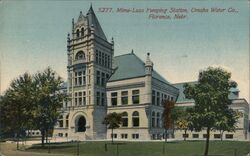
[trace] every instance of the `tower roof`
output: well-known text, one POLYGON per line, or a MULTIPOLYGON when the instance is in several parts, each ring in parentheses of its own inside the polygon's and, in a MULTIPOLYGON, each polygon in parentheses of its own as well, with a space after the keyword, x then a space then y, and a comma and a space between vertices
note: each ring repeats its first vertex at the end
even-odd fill
POLYGON ((97 36, 105 40, 107 40, 107 39, 104 33, 98 20, 93 9, 92 5, 91 5, 89 10, 87 14, 86 14, 88 21, 90 27, 91 27, 93 26, 95 30, 94 31, 97 36))

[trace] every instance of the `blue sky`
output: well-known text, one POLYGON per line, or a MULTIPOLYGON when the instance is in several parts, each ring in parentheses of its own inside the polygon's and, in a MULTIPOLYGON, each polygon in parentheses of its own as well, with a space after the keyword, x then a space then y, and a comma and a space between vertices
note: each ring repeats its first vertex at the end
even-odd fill
MULTIPOLYGON (((109 41, 114 36, 115 44, 115 55, 130 53, 133 48, 135 53, 144 61, 147 51, 151 53, 151 58, 154 63, 154 69, 160 73, 169 81, 173 83, 191 81, 197 80, 198 71, 209 66, 222 66, 232 73, 232 79, 238 82, 240 91, 240 96, 246 98, 249 102, 249 6, 248 1, 240 1, 192 1, 188 2, 184 1, 159 1, 155 2, 151 1, 141 2, 122 1, 118 2, 112 1, 92 1, 93 7, 104 31, 109 41), (188 13, 186 19, 182 20, 156 20, 148 19, 148 13, 117 13, 116 8, 136 8, 140 9, 153 8, 172 8, 170 7, 179 8, 206 8, 210 9, 212 7, 225 8, 234 7, 239 13, 188 13), (102 13, 97 11, 101 7, 110 7, 115 11, 111 13, 102 13)), ((81 10, 85 15, 89 8, 91 1, 29 1, 11 1, 1 0, 0 5, 0 44, 2 76, 1 89, 2 93, 8 86, 10 81, 19 75, 27 71, 31 74, 50 66, 61 76, 66 80, 66 66, 67 62, 66 47, 66 41, 67 33, 71 31, 71 18, 77 19, 81 10)))

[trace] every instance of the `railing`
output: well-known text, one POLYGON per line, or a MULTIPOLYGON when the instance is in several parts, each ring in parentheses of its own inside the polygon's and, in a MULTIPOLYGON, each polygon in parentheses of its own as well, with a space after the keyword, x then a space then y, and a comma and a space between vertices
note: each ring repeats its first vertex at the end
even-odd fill
POLYGON ((75 60, 73 61, 73 65, 77 64, 86 63, 86 59, 78 59, 80 60, 75 60))

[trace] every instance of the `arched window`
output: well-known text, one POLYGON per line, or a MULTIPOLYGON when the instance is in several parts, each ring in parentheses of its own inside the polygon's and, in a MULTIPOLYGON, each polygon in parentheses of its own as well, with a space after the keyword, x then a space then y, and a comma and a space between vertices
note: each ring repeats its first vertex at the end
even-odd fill
POLYGON ((58 119, 59 125, 59 127, 63 127, 63 116, 61 114, 58 119))
POLYGON ((158 111, 156 118, 156 127, 160 127, 160 113, 158 111))
POLYGON ((69 114, 67 114, 66 119, 66 127, 70 126, 69 125, 69 114))
POLYGON ((79 53, 78 51, 75 57, 75 60, 85 59, 85 55, 83 51, 79 51, 79 53))
POLYGON ((77 39, 80 35, 79 32, 79 29, 77 29, 76 33, 77 39))
POLYGON ((155 127, 155 112, 153 110, 152 115, 152 119, 151 124, 152 122, 152 127, 155 127))
POLYGON ((133 125, 132 123, 133 127, 139 127, 139 114, 136 110, 135 113, 134 111, 132 115, 132 119, 133 125))
POLYGON ((81 28, 81 35, 83 38, 84 34, 84 28, 81 28))
POLYGON ((123 112, 122 115, 122 127, 128 127, 128 113, 127 112, 123 112))

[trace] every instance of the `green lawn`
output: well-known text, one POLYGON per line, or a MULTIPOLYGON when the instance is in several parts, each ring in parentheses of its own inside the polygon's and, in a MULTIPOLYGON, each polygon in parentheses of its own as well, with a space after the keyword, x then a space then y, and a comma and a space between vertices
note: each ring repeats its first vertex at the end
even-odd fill
MULTIPOLYGON (((118 142, 118 155, 121 156, 163 156, 163 147, 164 143, 160 142, 118 142)), ((250 142, 228 141, 211 141, 210 144, 209 155, 218 156, 235 156, 235 149, 237 149, 236 156, 246 156, 250 151, 250 142)), ((204 145, 204 141, 179 141, 177 142, 172 142, 165 144, 166 151, 165 156, 201 156, 203 153, 204 145)), ((79 146, 80 156, 117 156, 117 144, 113 144, 109 143, 105 142, 81 142, 79 146), (107 143, 107 151, 105 151, 105 144, 107 143)), ((77 151, 77 142, 72 142, 74 143, 52 144, 50 145, 51 153, 55 153, 62 154, 62 153, 72 155, 76 155, 77 151)), ((48 152, 48 147, 42 148, 37 145, 28 149, 28 151, 44 152, 48 152)))

